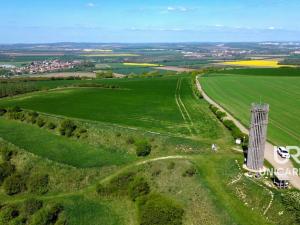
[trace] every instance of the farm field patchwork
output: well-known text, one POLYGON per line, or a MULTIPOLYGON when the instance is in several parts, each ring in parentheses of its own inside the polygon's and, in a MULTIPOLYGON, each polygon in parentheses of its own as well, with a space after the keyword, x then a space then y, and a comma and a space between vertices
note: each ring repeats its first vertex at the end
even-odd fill
POLYGON ((122 53, 114 53, 106 54, 102 53, 104 54, 88 54, 82 55, 80 56, 89 57, 135 57, 139 56, 138 54, 122 53))
MULTIPOLYGON (((206 93, 223 106, 239 119, 244 125, 248 126, 250 119, 250 105, 254 102, 265 102, 270 104, 270 122, 268 132, 268 136, 269 140, 278 145, 300 145, 300 137, 299 133, 300 127, 300 120, 299 116, 300 110, 300 76, 296 76, 295 73, 290 76, 282 70, 278 71, 274 69, 275 76, 268 75, 268 76, 259 75, 261 70, 255 71, 256 70, 251 70, 252 75, 245 75, 231 74, 229 70, 224 74, 208 74, 199 79, 200 80, 206 93), (286 74, 286 76, 279 76, 280 72, 286 74)), ((244 72, 247 74, 250 72, 246 70, 244 72)), ((243 72, 241 69, 237 73, 243 72)), ((268 70, 268 74, 272 71, 268 70)))

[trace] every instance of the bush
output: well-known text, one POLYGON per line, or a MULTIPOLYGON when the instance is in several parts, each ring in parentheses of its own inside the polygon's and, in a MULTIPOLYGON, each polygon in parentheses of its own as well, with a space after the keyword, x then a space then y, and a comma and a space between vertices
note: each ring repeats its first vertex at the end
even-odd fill
POLYGON ((14 174, 5 179, 3 186, 6 194, 10 195, 14 195, 22 192, 26 190, 26 178, 24 175, 20 174, 14 174))
POLYGON ((300 203, 299 198, 300 200, 300 195, 298 192, 292 191, 293 192, 288 192, 281 195, 281 201, 283 204, 286 210, 291 214, 292 214, 293 218, 295 218, 295 224, 300 224, 300 203))
POLYGON ((52 204, 48 206, 44 208, 43 208, 35 214, 34 215, 30 224, 33 225, 46 225, 55 224, 58 219, 59 215, 62 211, 63 210, 63 206, 59 204, 52 204))
POLYGON ((1 164, 0 165, 0 184, 2 184, 5 178, 6 178, 13 174, 14 170, 15 172, 15 167, 9 162, 5 162, 1 164))
POLYGON ((77 127, 73 121, 69 120, 64 120, 61 124, 60 129, 60 131, 59 129, 61 135, 65 136, 70 137, 72 136, 77 127))
POLYGON ((213 113, 216 113, 218 110, 218 108, 213 105, 210 105, 209 107, 213 113))
POLYGON ((7 161, 9 161, 13 155, 15 153, 6 146, 2 146, 0 150, 1 150, 1 154, 2 160, 7 161))
POLYGON ((190 177, 194 176, 197 172, 196 168, 193 166, 192 166, 186 170, 182 175, 182 176, 186 177, 186 176, 190 177))
POLYGON ((101 184, 98 184, 97 188, 97 192, 100 194, 106 195, 113 194, 127 194, 128 192, 128 188, 131 182, 134 180, 135 174, 134 172, 127 172, 125 173, 118 175, 120 176, 115 177, 110 181, 108 185, 105 186, 101 184))
POLYGON ((175 168, 175 164, 172 160, 171 163, 170 161, 167 167, 167 169, 172 170, 175 168))
POLYGON ((73 135, 74 135, 78 138, 85 137, 87 136, 86 132, 87 134, 87 130, 83 128, 79 128, 81 129, 76 129, 76 130, 73 135))
POLYGON ((49 177, 48 174, 34 173, 35 174, 31 174, 28 181, 28 190, 33 193, 43 194, 47 192, 48 190, 49 177))
POLYGON ((35 124, 39 115, 37 112, 28 112, 27 115, 26 121, 29 123, 35 124))
POLYGON ((45 119, 39 118, 38 117, 37 124, 39 127, 42 127, 47 123, 43 120, 45 119))
POLYGON ((33 214, 41 208, 42 208, 43 204, 43 202, 39 200, 31 198, 29 199, 27 199, 23 204, 23 210, 26 216, 31 215, 33 214))
POLYGON ((230 131, 234 129, 235 126, 236 128, 236 126, 233 121, 229 120, 224 120, 223 123, 230 131))
POLYGON ((129 195, 132 200, 135 201, 138 197, 146 195, 150 192, 150 188, 149 184, 145 181, 145 179, 141 177, 138 177, 134 179, 132 183, 130 183, 128 190, 129 195))
POLYGON ((217 110, 216 115, 219 120, 222 120, 225 116, 226 118, 226 113, 221 111, 218 111, 217 110))
POLYGON ((8 112, 15 113, 21 112, 23 110, 18 106, 14 106, 10 108, 9 107, 8 112))
POLYGON ((136 145, 136 155, 139 156, 148 156, 151 152, 152 146, 146 141, 139 141, 141 142, 137 142, 136 145))
POLYGON ((47 124, 47 128, 53 130, 57 127, 56 124, 52 123, 54 122, 50 122, 47 124))
POLYGON ((172 200, 168 198, 162 196, 158 194, 149 194, 149 195, 142 197, 138 199, 139 217, 139 223, 142 225, 154 225, 152 224, 161 225, 181 225, 183 217, 184 211, 181 206, 172 200))
POLYGON ((7 110, 4 108, 0 108, 0 116, 4 116, 2 115, 6 114, 7 110))
POLYGON ((104 186, 103 184, 99 183, 96 188, 96 190, 99 195, 106 196, 112 194, 112 189, 108 186, 104 186))
POLYGON ((135 142, 134 138, 132 137, 128 137, 127 142, 127 144, 134 144, 135 142))
POLYGON ((0 224, 6 225, 4 224, 9 224, 10 221, 19 216, 19 212, 17 208, 13 206, 8 205, 1 208, 0 215, 0 224))

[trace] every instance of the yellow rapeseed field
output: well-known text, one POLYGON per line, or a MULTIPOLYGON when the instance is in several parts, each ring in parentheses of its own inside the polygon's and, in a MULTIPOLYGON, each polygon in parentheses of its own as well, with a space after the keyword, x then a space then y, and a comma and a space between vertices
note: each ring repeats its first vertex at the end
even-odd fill
POLYGON ((236 66, 253 67, 261 67, 278 68, 284 66, 290 66, 288 65, 281 65, 277 64, 280 62, 277 60, 243 60, 239 61, 234 61, 224 62, 221 64, 228 65, 236 66))
POLYGON ((155 67, 162 66, 158 64, 144 63, 123 63, 123 65, 130 66, 135 66, 150 67, 155 67))

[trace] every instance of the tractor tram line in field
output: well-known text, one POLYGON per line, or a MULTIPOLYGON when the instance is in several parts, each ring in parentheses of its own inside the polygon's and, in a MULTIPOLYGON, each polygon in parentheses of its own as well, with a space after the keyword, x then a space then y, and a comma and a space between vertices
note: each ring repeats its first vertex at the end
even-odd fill
POLYGON ((195 133, 194 132, 193 127, 194 125, 190 115, 187 110, 180 96, 181 87, 182 83, 182 78, 178 78, 177 84, 175 92, 175 100, 179 110, 185 122, 190 133, 191 134, 195 133))

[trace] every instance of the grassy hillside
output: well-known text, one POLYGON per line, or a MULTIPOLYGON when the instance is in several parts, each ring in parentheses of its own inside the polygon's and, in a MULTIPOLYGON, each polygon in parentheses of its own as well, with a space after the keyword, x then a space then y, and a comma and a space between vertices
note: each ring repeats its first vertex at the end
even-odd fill
POLYGON ((160 78, 92 80, 88 81, 116 85, 120 88, 110 89, 95 87, 82 87, 64 88, 27 94, 0 100, 0 105, 8 110, 0 119, 0 224, 37 224, 104 225, 172 224, 176 225, 213 224, 295 224, 298 218, 297 209, 293 211, 283 200, 286 194, 292 198, 299 196, 298 192, 280 192, 270 186, 270 176, 257 180, 244 176, 241 167, 243 160, 243 154, 232 150, 232 138, 229 133, 214 116, 205 100, 197 98, 192 90, 192 76, 169 76, 160 78), (72 120, 78 128, 87 130, 83 136, 61 134, 61 129, 66 119, 72 120), (151 149, 148 156, 137 156, 137 152, 151 149), (210 147, 213 142, 219 146, 218 152, 211 152, 210 147), (38 111, 34 123, 31 110, 38 111), (17 105, 24 109, 10 108, 17 105), (51 123, 57 126, 49 128, 51 123))
POLYGON ((63 89, 41 93, 27 95, 11 99, 4 99, 0 101, 0 105, 7 107, 17 105, 24 108, 42 112, 95 121, 109 122, 126 126, 140 127, 148 130, 160 132, 170 132, 174 134, 185 135, 195 135, 202 138, 212 138, 217 139, 221 137, 222 133, 216 128, 219 126, 217 122, 213 121, 213 116, 209 114, 205 103, 199 103, 192 93, 190 77, 171 77, 140 79, 130 79, 101 81, 104 83, 119 85, 120 89, 83 88, 63 89), (187 103, 183 105, 180 101, 188 98, 187 103), (182 116, 187 111, 188 115, 182 116))
POLYGON ((298 73, 287 73, 293 69, 284 70, 286 69, 273 70, 276 76, 272 76, 272 70, 255 70, 235 70, 227 71, 233 73, 231 74, 209 74, 201 78, 200 79, 205 91, 210 96, 226 108, 247 126, 248 126, 250 119, 250 107, 252 102, 265 102, 270 104, 270 123, 268 131, 268 138, 277 145, 300 145, 300 135, 299 137, 300 121, 299 115, 300 109, 300 88, 300 76, 295 75, 298 73), (244 72, 246 75, 237 75, 244 72), (269 76, 261 76, 267 74, 268 72, 269 76))

